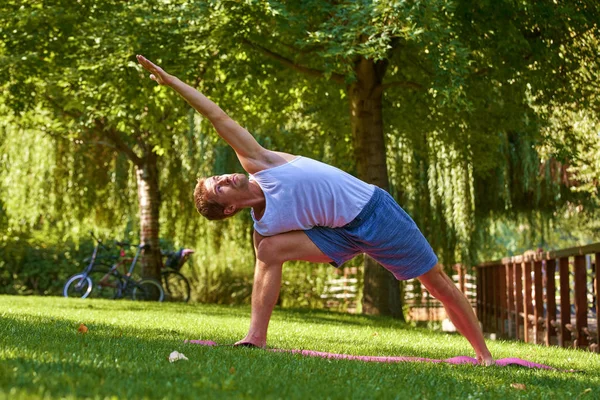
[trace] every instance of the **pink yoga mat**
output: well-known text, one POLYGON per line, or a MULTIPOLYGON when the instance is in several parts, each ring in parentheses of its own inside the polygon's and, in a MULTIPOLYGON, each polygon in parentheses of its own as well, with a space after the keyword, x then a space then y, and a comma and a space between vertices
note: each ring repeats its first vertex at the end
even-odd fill
MULTIPOLYGON (((356 360, 366 362, 384 362, 388 363, 399 362, 420 362, 457 364, 470 364, 474 365, 478 364, 476 359, 468 356, 457 356, 443 360, 417 357, 389 356, 362 356, 305 350, 268 349, 268 351, 289 353, 312 357, 317 357, 329 359, 356 360)), ((500 366, 517 366, 540 369, 551 370, 558 370, 554 368, 546 365, 536 363, 518 358, 504 358, 495 360, 495 365, 500 366)), ((185 343, 202 345, 207 346, 219 346, 216 342, 208 340, 186 340, 185 343)), ((575 372, 573 369, 564 372, 575 372)))

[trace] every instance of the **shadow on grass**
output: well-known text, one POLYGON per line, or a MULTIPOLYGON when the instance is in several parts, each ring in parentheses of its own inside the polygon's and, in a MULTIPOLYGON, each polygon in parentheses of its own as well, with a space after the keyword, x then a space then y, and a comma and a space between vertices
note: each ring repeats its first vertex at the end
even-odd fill
MULTIPOLYGON (((20 314, 15 318, 0 317, 0 324, 9 327, 9 332, 35 332, 40 341, 21 341, 20 346, 28 347, 33 351, 37 351, 38 347, 52 341, 60 344, 84 342, 91 339, 105 341, 112 345, 117 339, 120 346, 129 346, 136 347, 132 340, 137 341, 142 340, 152 346, 182 346, 185 339, 195 339, 212 340, 222 345, 233 344, 242 336, 231 336, 232 331, 213 326, 209 328, 201 326, 191 331, 177 326, 166 326, 162 328, 139 328, 95 322, 97 317, 86 323, 89 333, 85 335, 80 334, 76 331, 80 323, 75 320, 27 314, 20 314)), ((427 357, 432 358, 440 354, 422 350, 417 350, 397 344, 371 342, 365 344, 357 351, 357 343, 364 339, 362 334, 350 334, 344 337, 328 336, 316 338, 310 332, 305 335, 306 341, 313 341, 311 345, 303 346, 303 349, 323 351, 331 351, 334 347, 339 351, 348 352, 358 355, 402 355, 427 357), (318 339, 318 346, 313 345, 318 339)), ((291 333, 286 341, 286 337, 270 341, 277 344, 283 349, 297 348, 293 343, 302 342, 302 336, 297 333, 291 333)), ((148 311, 148 309, 128 306, 117 311, 141 312, 148 311)), ((289 319, 278 324, 280 329, 285 329, 289 319)), ((302 323, 310 323, 312 318, 295 320, 302 323)), ((50 347, 62 355, 61 347, 50 347)), ((211 315, 221 317, 226 316, 230 317, 229 313, 211 315)), ((192 347, 205 347, 187 344, 192 347)), ((104 308, 93 305, 95 309, 104 308)), ((326 322, 320 320, 321 325, 326 322)), ((128 318, 133 317, 129 313, 128 318)))
POLYGON ((352 325, 361 326, 384 327, 393 327, 403 329, 414 329, 411 325, 396 319, 389 317, 364 315, 360 314, 350 314, 341 312, 325 310, 313 310, 305 309, 287 308, 276 310, 279 312, 285 312, 286 315, 285 320, 295 320, 300 322, 321 323, 339 325, 352 325))
MULTIPOLYGON (((77 309, 84 310, 88 309, 112 311, 123 310, 163 310, 168 307, 170 314, 195 314, 219 317, 235 315, 242 317, 249 317, 250 306, 229 306, 206 304, 192 304, 172 303, 136 302, 124 300, 94 300, 94 305, 84 299, 75 299, 71 301, 59 303, 55 306, 60 309, 77 309)), ((396 327, 404 329, 415 329, 410 325, 390 317, 359 315, 326 310, 311 310, 295 308, 276 308, 273 315, 284 314, 284 320, 289 321, 307 322, 312 324, 347 325, 382 327, 396 327)))
MULTIPOLYGON (((176 314, 189 316, 196 315, 206 317, 223 317, 250 318, 250 306, 225 306, 198 304, 183 304, 149 303, 126 301, 113 301, 109 300, 101 301, 95 300, 93 304, 83 300, 76 299, 72 301, 58 303, 55 307, 59 309, 72 310, 88 310, 117 312, 122 311, 166 311, 172 315, 176 314)), ((385 328, 409 330, 419 330, 425 334, 434 333, 428 329, 416 328, 399 320, 388 317, 377 316, 357 315, 325 310, 287 309, 276 308, 273 315, 273 319, 285 322, 319 325, 356 327, 385 328)))

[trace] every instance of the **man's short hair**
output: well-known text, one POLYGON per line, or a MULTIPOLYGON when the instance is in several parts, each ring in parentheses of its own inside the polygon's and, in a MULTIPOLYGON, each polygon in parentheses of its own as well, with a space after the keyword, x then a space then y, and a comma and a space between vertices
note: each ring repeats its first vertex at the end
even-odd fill
POLYGON ((210 220, 220 220, 224 219, 228 217, 224 212, 225 207, 217 202, 208 198, 208 193, 206 189, 205 184, 206 178, 199 178, 196 186, 194 192, 194 199, 196 208, 201 215, 210 220))

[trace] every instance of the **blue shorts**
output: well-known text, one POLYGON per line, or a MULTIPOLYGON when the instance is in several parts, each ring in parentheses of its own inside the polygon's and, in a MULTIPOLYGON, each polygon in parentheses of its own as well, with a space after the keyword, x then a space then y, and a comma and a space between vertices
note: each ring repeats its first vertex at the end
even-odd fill
POLYGON ((330 263, 337 268, 357 255, 364 253, 370 256, 391 272, 399 280, 405 280, 415 278, 427 272, 437 264, 438 260, 431 247, 414 222, 406 212, 398 205, 391 195, 379 188, 375 188, 373 196, 354 220, 342 227, 337 228, 317 227, 304 231, 315 245, 334 262, 330 263))

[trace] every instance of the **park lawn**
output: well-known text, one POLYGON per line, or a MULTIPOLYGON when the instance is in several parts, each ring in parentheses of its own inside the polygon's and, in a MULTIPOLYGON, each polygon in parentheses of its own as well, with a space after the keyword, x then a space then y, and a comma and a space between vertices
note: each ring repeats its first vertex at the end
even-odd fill
MULTIPOLYGON (((244 337, 249 321, 249 308, 211 305, 165 304, 124 301, 70 299, 51 297, 26 297, 0 296, 0 398, 171 398, 331 398, 335 399, 398 398, 507 398, 600 398, 600 358, 598 354, 500 341, 490 342, 490 349, 497 358, 517 356, 560 368, 583 370, 583 374, 510 367, 488 367, 423 363, 372 363, 344 360, 329 360, 254 349, 223 347, 208 347, 183 343, 185 339, 210 339, 226 345, 244 337), (190 358, 170 364, 167 357, 175 349, 190 358), (80 323, 89 329, 85 334, 78 332, 80 323)), ((473 355, 466 341, 459 336, 410 327, 388 318, 359 316, 321 311, 297 310, 276 310, 271 324, 269 346, 285 349, 305 349, 361 355, 420 356, 434 358, 447 358, 459 355, 473 355)))

